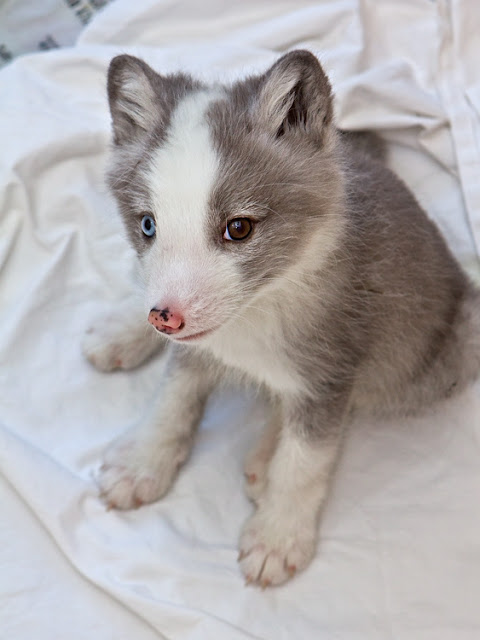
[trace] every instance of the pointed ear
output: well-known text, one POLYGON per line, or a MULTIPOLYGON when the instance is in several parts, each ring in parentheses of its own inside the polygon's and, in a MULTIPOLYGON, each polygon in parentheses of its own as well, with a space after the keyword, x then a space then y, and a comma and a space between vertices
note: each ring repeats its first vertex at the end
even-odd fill
POLYGON ((295 50, 283 56, 267 71, 260 89, 256 106, 256 116, 264 128, 268 129, 273 136, 279 137, 295 130, 301 130, 322 143, 326 129, 331 122, 333 115, 331 86, 317 58, 310 52, 303 50, 295 50))
POLYGON ((107 88, 114 135, 114 142, 118 145, 125 144, 145 134, 162 120, 162 106, 156 90, 161 79, 146 63, 139 59, 128 55, 120 55, 112 59, 109 67, 107 88))

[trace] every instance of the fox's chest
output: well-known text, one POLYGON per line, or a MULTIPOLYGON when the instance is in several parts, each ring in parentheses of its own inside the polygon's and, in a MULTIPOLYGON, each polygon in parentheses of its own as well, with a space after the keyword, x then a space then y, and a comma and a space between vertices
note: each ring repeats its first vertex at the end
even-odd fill
POLYGON ((260 334, 256 333, 250 325, 240 323, 229 331, 221 331, 209 345, 208 349, 214 357, 221 361, 224 365, 237 371, 259 384, 265 385, 276 393, 297 393, 306 385, 300 373, 298 364, 293 356, 295 350, 289 349, 282 338, 281 329, 274 323, 269 323, 263 326, 260 334))

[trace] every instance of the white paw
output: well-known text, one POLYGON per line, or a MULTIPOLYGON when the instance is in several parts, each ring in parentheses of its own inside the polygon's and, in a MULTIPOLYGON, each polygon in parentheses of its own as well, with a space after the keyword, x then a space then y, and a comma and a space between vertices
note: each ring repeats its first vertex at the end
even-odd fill
POLYGON ((314 518, 302 523, 295 515, 295 507, 292 506, 291 514, 280 516, 270 509, 260 508, 247 522, 243 530, 240 540, 239 562, 247 584, 256 584, 264 588, 269 586, 280 585, 308 566, 315 554, 317 534, 317 526, 314 518))
POLYGON ((172 484, 179 467, 188 455, 190 447, 184 442, 179 442, 165 444, 153 443, 147 439, 141 440, 132 436, 123 437, 107 451, 104 462, 100 470, 98 481, 101 496, 108 508, 125 509, 137 508, 142 505, 156 501, 166 493, 172 484))
POLYGON ((137 324, 129 323, 119 310, 119 318, 114 312, 102 316, 89 328, 84 337, 82 348, 85 357, 98 369, 102 371, 111 371, 115 369, 131 369, 137 367, 151 355, 162 347, 165 342, 145 320, 137 324))

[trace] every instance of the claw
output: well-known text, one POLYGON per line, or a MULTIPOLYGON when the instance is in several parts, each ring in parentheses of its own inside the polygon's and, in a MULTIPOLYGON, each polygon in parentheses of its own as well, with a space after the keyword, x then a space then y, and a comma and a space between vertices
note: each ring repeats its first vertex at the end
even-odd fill
POLYGON ((251 549, 247 551, 240 550, 237 561, 240 562, 245 558, 249 556, 252 552, 252 549, 251 549))
POLYGON ((262 585, 263 585, 263 582, 268 579, 262 579, 263 572, 265 568, 269 555, 270 554, 267 554, 264 559, 261 567, 256 579, 256 581, 262 585))
POLYGON ((262 590, 264 590, 271 585, 271 581, 269 579, 265 579, 261 581, 261 585, 260 585, 262 590))
POLYGON ((253 484, 257 482, 257 478, 256 474, 253 473, 249 474, 246 473, 245 476, 248 484, 253 484))
POLYGON ((290 565, 286 567, 289 578, 292 578, 295 574, 297 570, 296 566, 294 565, 290 565))
POLYGON ((254 581, 253 577, 250 575, 249 574, 246 578, 245 582, 245 586, 248 586, 255 582, 254 581))
POLYGON ((140 498, 136 497, 134 499, 134 507, 137 508, 142 507, 144 503, 140 498))

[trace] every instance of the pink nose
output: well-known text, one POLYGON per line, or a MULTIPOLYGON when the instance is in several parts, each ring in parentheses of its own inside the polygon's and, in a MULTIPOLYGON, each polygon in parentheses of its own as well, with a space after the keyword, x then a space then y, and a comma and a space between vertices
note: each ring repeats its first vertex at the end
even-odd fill
POLYGON ((176 311, 171 311, 167 306, 161 310, 154 308, 150 311, 148 318, 149 323, 153 325, 158 331, 168 334, 177 333, 183 329, 185 323, 181 314, 176 311))

